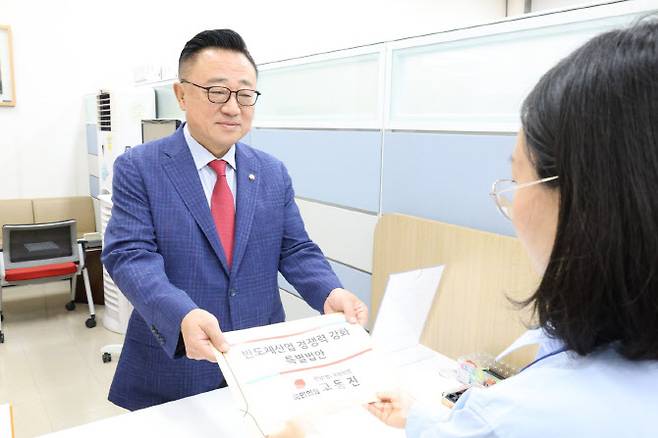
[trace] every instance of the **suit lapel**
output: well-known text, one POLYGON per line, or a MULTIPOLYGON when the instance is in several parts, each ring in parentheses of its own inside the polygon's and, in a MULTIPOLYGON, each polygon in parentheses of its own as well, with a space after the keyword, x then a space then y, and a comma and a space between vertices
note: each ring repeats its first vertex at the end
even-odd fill
POLYGON ((245 252, 249 237, 255 209, 255 203, 257 196, 260 181, 259 168, 259 164, 251 151, 244 144, 236 143, 236 164, 237 170, 236 189, 237 193, 236 206, 236 222, 234 247, 232 269, 232 273, 236 273, 238 267, 245 252))
POLYGON ((204 193, 195 164, 184 137, 182 125, 172 138, 171 142, 165 147, 162 167, 171 181, 173 186, 208 240, 228 276, 229 271, 225 255, 221 246, 214 222, 211 215, 207 200, 204 193))

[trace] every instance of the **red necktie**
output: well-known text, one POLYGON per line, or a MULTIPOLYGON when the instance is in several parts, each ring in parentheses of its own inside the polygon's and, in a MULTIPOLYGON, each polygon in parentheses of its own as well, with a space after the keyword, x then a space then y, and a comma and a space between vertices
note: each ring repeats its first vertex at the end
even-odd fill
POLYGON ((229 268, 232 263, 232 257, 234 238, 235 214, 235 208, 233 195, 228 185, 226 177, 226 161, 222 160, 213 160, 208 165, 217 175, 217 179, 211 197, 211 213, 214 221, 227 259, 229 268))

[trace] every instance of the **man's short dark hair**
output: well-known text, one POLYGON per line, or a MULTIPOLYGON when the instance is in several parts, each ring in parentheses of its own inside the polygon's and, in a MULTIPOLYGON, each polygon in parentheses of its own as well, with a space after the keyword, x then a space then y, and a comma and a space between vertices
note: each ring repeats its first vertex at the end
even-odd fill
POLYGON ((215 29, 213 30, 206 30, 201 32, 196 35, 186 43, 180 55, 178 68, 179 78, 181 76, 184 65, 194 60, 198 53, 207 48, 212 48, 223 49, 241 53, 247 58, 254 68, 258 75, 257 66, 248 50, 244 41, 238 33, 230 29, 215 29))

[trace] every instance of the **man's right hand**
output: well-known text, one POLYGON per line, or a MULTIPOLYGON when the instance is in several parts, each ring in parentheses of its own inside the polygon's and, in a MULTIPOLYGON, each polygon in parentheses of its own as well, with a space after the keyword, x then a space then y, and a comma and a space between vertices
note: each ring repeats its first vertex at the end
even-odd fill
POLYGON ((216 362, 215 356, 211 347, 212 344, 216 349, 222 352, 228 351, 229 347, 221 331, 217 318, 207 311, 200 309, 195 309, 186 314, 181 323, 181 332, 185 346, 186 355, 189 359, 198 360, 207 360, 211 362, 216 362))

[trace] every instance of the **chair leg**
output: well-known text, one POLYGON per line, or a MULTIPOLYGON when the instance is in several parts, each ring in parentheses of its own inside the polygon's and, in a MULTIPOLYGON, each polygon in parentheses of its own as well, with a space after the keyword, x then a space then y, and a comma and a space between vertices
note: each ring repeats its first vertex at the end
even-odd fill
POLYGON ((72 311, 76 308, 75 301, 75 294, 77 283, 77 274, 70 278, 71 287, 70 300, 65 306, 68 311, 72 311))
POLYGON ((89 308, 90 318, 86 320, 86 325, 89 329, 96 326, 95 313, 95 308, 91 291, 91 288, 87 269, 85 266, 82 270, 83 278, 85 286, 85 290, 89 308))
POLYGON ((76 290, 77 284, 77 279, 78 275, 77 274, 71 277, 71 294, 70 292, 71 301, 75 301, 76 290))
POLYGON ((122 350, 123 344, 110 344, 102 347, 101 350, 102 359, 103 363, 107 363, 112 361, 112 357, 120 355, 122 350))
POLYGON ((0 343, 4 343, 4 334, 2 331, 2 321, 4 317, 3 318, 2 307, 2 287, 0 284, 0 343))

